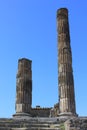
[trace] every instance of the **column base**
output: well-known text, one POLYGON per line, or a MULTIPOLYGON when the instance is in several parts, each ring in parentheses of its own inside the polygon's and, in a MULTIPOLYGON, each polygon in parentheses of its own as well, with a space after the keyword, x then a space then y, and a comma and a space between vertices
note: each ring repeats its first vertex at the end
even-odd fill
POLYGON ((79 116, 75 113, 67 112, 63 112, 65 113, 59 113, 58 116, 62 118, 67 118, 75 117, 79 116))
POLYGON ((17 113, 13 115, 13 118, 23 118, 21 119, 26 118, 32 117, 31 114, 27 113, 17 113))

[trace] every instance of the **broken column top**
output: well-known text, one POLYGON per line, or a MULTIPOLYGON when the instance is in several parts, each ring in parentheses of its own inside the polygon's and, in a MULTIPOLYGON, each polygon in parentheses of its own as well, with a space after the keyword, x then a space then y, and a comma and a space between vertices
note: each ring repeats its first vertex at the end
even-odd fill
POLYGON ((68 17, 68 9, 66 8, 61 8, 57 10, 57 17, 62 16, 68 17))
POLYGON ((26 62, 24 61, 28 62, 32 62, 33 61, 26 58, 22 58, 17 61, 19 62, 26 62))
POLYGON ((32 69, 32 61, 26 58, 22 58, 18 60, 18 71, 26 69, 32 69))

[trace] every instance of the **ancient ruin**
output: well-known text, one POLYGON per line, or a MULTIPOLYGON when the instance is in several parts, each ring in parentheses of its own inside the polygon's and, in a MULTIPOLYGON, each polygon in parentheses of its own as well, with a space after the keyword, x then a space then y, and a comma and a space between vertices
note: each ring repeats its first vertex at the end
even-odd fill
POLYGON ((76 115, 75 104, 75 103, 74 84, 72 66, 72 56, 70 42, 69 26, 68 19, 68 10, 66 9, 59 9, 57 13, 57 21, 58 39, 58 75, 59 99, 59 103, 57 103, 56 107, 52 108, 39 108, 41 107, 32 108, 32 68, 31 70, 32 61, 29 60, 25 58, 19 59, 18 64, 18 72, 16 78, 17 78, 16 87, 16 114, 13 116, 25 115, 29 116, 47 117, 68 116, 72 116, 76 115))
POLYGON ((57 16, 57 24, 58 30, 57 28, 58 32, 58 77, 59 85, 58 83, 59 91, 59 111, 60 115, 68 115, 66 114, 71 115, 69 114, 74 115, 76 114, 75 104, 74 83, 73 77, 72 60, 72 55, 70 43, 70 35, 69 31, 68 14, 68 10, 66 9, 60 9, 59 11, 58 9, 57 16))
POLYGON ((16 77, 16 101, 15 108, 16 112, 13 116, 13 117, 9 119, 3 118, 0 119, 0 130, 87 130, 87 117, 78 117, 76 113, 75 97, 74 86, 74 82, 72 64, 72 55, 70 43, 69 23, 68 16, 68 10, 65 8, 60 8, 57 12, 57 21, 58 41, 58 80, 59 98, 59 102, 56 103, 53 108, 42 108, 39 106, 35 107, 37 108, 32 108, 32 61, 28 59, 25 58, 19 59, 18 64, 18 71, 16 77))
POLYGON ((32 101, 32 74, 31 65, 32 61, 25 59, 20 59, 18 62, 18 72, 16 78, 16 113, 29 113, 30 107, 31 109, 32 101))

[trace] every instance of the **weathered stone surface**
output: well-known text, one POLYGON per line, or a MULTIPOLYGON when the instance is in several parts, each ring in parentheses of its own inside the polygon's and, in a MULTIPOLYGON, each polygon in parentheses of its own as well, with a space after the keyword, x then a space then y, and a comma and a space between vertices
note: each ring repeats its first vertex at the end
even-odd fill
POLYGON ((72 116, 76 115, 75 101, 74 86, 73 74, 72 67, 72 56, 70 42, 69 26, 68 19, 68 11, 66 8, 62 8, 57 11, 57 18, 58 42, 58 74, 59 98, 59 103, 51 109, 52 108, 42 108, 36 109, 38 108, 32 108, 32 72, 31 65, 32 61, 25 58, 19 59, 18 64, 17 82, 16 85, 16 113, 14 116, 14 117, 20 115, 18 116, 23 116, 42 117, 50 117, 48 116, 55 117, 59 115, 62 116, 68 116, 66 115, 72 116), (26 115, 26 114, 30 114, 28 115, 26 115), (25 114, 24 116, 24 112, 25 114))
POLYGON ((87 130, 87 117, 77 117, 79 118, 74 118, 70 119, 65 122, 65 129, 68 130, 87 130))
POLYGON ((34 117, 49 117, 50 116, 50 112, 51 108, 32 108, 30 112, 33 118, 34 117))
POLYGON ((58 29, 57 27, 58 33, 58 81, 59 85, 58 83, 59 89, 59 112, 62 117, 62 115, 66 116, 69 115, 71 116, 76 114, 75 102, 74 87, 73 73, 72 68, 72 56, 70 42, 69 26, 68 19, 68 10, 66 8, 62 8, 57 11, 57 25, 58 29))
POLYGON ((58 118, 39 118, 41 117, 37 118, 32 118, 30 117, 26 119, 20 119, 22 118, 18 119, 19 118, 15 119, 11 118, 12 119, 0 119, 0 130, 87 130, 87 117, 69 118, 71 119, 66 120, 68 119, 58 118))
POLYGON ((61 123, 56 119, 58 118, 34 118, 20 119, 22 118, 18 119, 19 118, 15 119, 0 119, 0 130, 62 130, 60 129, 61 127, 61 123))
POLYGON ((32 76, 31 61, 25 58, 19 59, 18 66, 17 80, 16 89, 16 114, 12 116, 14 117, 10 119, 8 119, 4 118, 0 119, 0 130, 87 130, 87 117, 76 117, 75 99, 74 90, 73 72, 72 69, 72 56, 70 44, 69 26, 68 21, 68 10, 65 8, 61 8, 63 9, 59 9, 57 13, 58 37, 58 70, 59 78, 58 76, 59 84, 59 103, 58 103, 52 108, 42 108, 40 107, 32 108, 32 76))
POLYGON ((18 65, 18 71, 17 75, 16 79, 17 77, 16 84, 16 113, 29 113, 31 108, 32 102, 32 71, 31 67, 32 69, 31 65, 32 61, 24 58, 20 59, 19 58, 18 65))

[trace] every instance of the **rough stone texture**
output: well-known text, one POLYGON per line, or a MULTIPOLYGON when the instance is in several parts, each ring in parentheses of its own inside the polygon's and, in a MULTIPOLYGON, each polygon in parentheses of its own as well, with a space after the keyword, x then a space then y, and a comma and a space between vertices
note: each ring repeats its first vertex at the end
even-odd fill
POLYGON ((72 65, 72 56, 70 42, 69 26, 68 19, 68 10, 66 8, 62 8, 57 11, 57 23, 58 39, 58 81, 59 85, 58 83, 59 89, 59 109, 60 115, 75 115, 76 113, 75 103, 74 86, 73 74, 72 65))
POLYGON ((23 118, 17 119, 19 118, 11 119, 0 119, 0 130, 63 130, 61 129, 63 125, 64 126, 62 122, 63 121, 60 121, 56 118, 42 118, 38 117, 40 118, 33 118, 21 119, 23 118))
POLYGON ((74 88, 73 72, 72 67, 72 56, 70 42, 69 26, 68 19, 68 11, 66 8, 62 8, 57 11, 57 18, 58 42, 58 72, 59 98, 59 103, 56 104, 59 104, 53 107, 55 108, 44 108, 46 109, 40 108, 41 109, 32 108, 32 77, 31 60, 25 59, 26 58, 19 59, 18 64, 17 82, 16 89, 16 114, 18 117, 18 114, 22 113, 21 116, 25 115, 28 116, 24 113, 30 114, 30 116, 36 116, 34 117, 40 116, 38 117, 44 116, 42 117, 47 117, 52 116, 50 117, 55 117, 59 115, 61 116, 65 116, 70 115, 68 116, 76 115, 75 101, 74 88))
POLYGON ((87 117, 77 117, 79 118, 75 118, 69 119, 69 120, 65 122, 65 130, 87 130, 87 117))
POLYGON ((17 75, 16 79, 17 77, 16 84, 16 113, 29 113, 30 109, 31 109, 32 101, 32 72, 31 65, 32 61, 24 58, 20 59, 19 58, 18 65, 18 70, 17 75))
POLYGON ((59 114, 59 103, 54 104, 54 106, 55 107, 51 108, 50 113, 50 117, 57 117, 59 114))
POLYGON ((50 112, 51 108, 32 108, 30 113, 32 116, 33 117, 49 117, 50 116, 50 112))
POLYGON ((76 115, 75 101, 74 88, 73 74, 72 67, 72 56, 70 44, 69 26, 68 21, 68 10, 65 8, 63 8, 58 10, 57 15, 58 35, 58 70, 59 78, 58 76, 59 86, 59 103, 58 103, 52 108, 39 108, 41 107, 32 108, 32 76, 31 61, 25 58, 19 59, 18 64, 17 82, 16 85, 16 114, 10 119, 1 118, 0 121, 0 130, 87 130, 87 117, 75 117, 76 115))
POLYGON ((87 117, 82 118, 82 117, 67 119, 69 120, 62 118, 39 118, 41 117, 33 118, 30 117, 26 118, 12 118, 8 119, 4 118, 2 119, 1 117, 0 122, 0 130, 87 130, 87 117))

